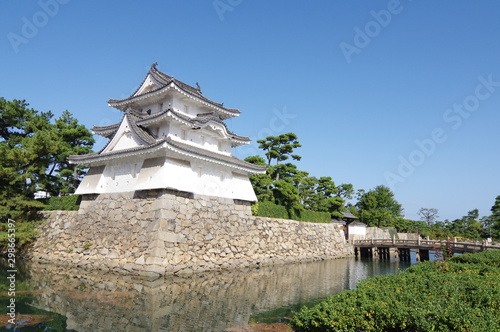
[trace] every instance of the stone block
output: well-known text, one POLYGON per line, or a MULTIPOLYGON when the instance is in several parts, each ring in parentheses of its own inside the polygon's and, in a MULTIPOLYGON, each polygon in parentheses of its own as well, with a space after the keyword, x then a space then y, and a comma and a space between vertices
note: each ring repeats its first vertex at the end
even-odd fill
POLYGON ((134 263, 138 265, 143 265, 145 264, 145 260, 144 255, 141 255, 134 263))
POLYGON ((165 267, 160 265, 147 265, 145 266, 144 267, 144 271, 158 274, 159 275, 164 275, 165 273, 165 267))
POLYGON ((148 256, 145 261, 145 264, 148 265, 161 265, 163 261, 164 260, 160 257, 156 257, 148 256))
POLYGON ((164 231, 159 231, 158 234, 158 238, 163 241, 168 242, 178 242, 178 234, 172 232, 164 231))
POLYGON ((134 202, 132 201, 133 202, 128 202, 123 205, 123 209, 128 210, 136 210, 137 207, 136 206, 134 202))
POLYGON ((160 229, 160 225, 159 221, 155 220, 151 222, 149 222, 149 224, 144 231, 148 232, 156 232, 160 229))
POLYGON ((177 213, 171 210, 165 209, 160 209, 155 212, 155 217, 159 219, 174 219, 177 217, 177 213))
POLYGON ((151 250, 151 256, 154 257, 158 257, 163 258, 165 257, 167 253, 165 249, 164 248, 156 247, 151 250))

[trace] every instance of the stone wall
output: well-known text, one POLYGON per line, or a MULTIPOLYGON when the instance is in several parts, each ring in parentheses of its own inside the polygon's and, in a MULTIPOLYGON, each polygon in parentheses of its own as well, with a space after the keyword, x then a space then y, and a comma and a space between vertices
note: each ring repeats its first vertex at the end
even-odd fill
POLYGON ((207 197, 194 197, 189 193, 160 190, 141 192, 84 196, 79 211, 54 211, 46 214, 47 221, 40 226, 38 239, 30 251, 33 260, 134 274, 157 275, 264 265, 353 255, 353 247, 345 242, 342 232, 333 225, 256 217, 252 216, 249 203, 230 199, 207 197))
POLYGON ((397 233, 396 229, 383 229, 375 227, 367 227, 366 230, 366 235, 365 239, 392 239, 395 235, 396 239, 407 240, 416 240, 420 237, 418 233, 397 233))

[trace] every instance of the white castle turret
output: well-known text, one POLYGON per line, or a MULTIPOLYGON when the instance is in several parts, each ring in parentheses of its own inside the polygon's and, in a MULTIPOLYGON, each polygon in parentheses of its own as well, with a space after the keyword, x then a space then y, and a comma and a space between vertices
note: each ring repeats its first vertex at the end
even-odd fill
POLYGON ((80 194, 95 194, 137 191, 155 189, 169 189, 207 196, 223 197, 248 201, 257 201, 248 175, 265 173, 265 167, 251 164, 232 156, 231 148, 249 143, 251 139, 233 134, 225 125, 223 120, 240 115, 239 110, 228 108, 205 97, 199 87, 195 88, 157 70, 155 62, 150 69, 139 88, 128 98, 120 100, 112 99, 108 101, 109 105, 123 111, 122 122, 109 126, 93 127, 93 132, 110 139, 108 143, 101 151, 85 155, 70 156, 69 163, 90 166, 89 170, 75 193, 80 194))

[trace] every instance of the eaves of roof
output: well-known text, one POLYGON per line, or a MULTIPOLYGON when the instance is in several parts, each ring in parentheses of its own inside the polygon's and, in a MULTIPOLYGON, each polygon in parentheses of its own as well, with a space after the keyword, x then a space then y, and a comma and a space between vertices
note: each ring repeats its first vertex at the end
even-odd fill
POLYGON ((235 157, 226 155, 219 153, 210 151, 187 144, 172 140, 170 137, 165 139, 158 140, 153 144, 115 151, 103 153, 95 153, 84 155, 75 155, 69 156, 68 160, 73 164, 89 165, 107 161, 113 159, 124 158, 137 155, 148 154, 161 149, 169 150, 181 155, 231 167, 253 174, 264 174, 266 171, 266 166, 257 165, 249 163, 235 157))
POLYGON ((217 103, 203 96, 200 90, 178 80, 159 71, 156 67, 156 63, 151 66, 151 67, 143 81, 139 87, 130 97, 123 99, 111 99, 107 101, 109 105, 118 108, 139 100, 149 97, 167 90, 170 88, 175 88, 179 91, 189 96, 214 107, 226 115, 224 117, 229 117, 238 116, 241 112, 237 109, 227 108, 221 103, 217 103), (136 95, 140 87, 145 81, 149 74, 156 84, 157 82, 158 88, 151 90, 139 95, 136 95))

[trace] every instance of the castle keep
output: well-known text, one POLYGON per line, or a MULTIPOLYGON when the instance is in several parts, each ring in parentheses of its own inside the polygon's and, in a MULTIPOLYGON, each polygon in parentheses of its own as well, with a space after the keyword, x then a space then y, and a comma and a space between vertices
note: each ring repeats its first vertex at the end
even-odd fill
POLYGON ((68 158, 70 163, 89 166, 90 170, 78 188, 75 194, 94 194, 128 192, 155 189, 168 189, 202 195, 235 199, 247 201, 257 201, 248 175, 265 173, 265 167, 251 164, 234 157, 231 152, 232 148, 249 143, 250 139, 231 132, 224 123, 226 119, 237 116, 241 113, 236 109, 228 108, 205 97, 202 93, 199 85, 195 88, 161 72, 153 64, 142 83, 130 97, 120 100, 112 99, 108 101, 109 105, 123 111, 122 121, 113 125, 92 128, 93 132, 110 139, 108 143, 100 152, 68 158))

